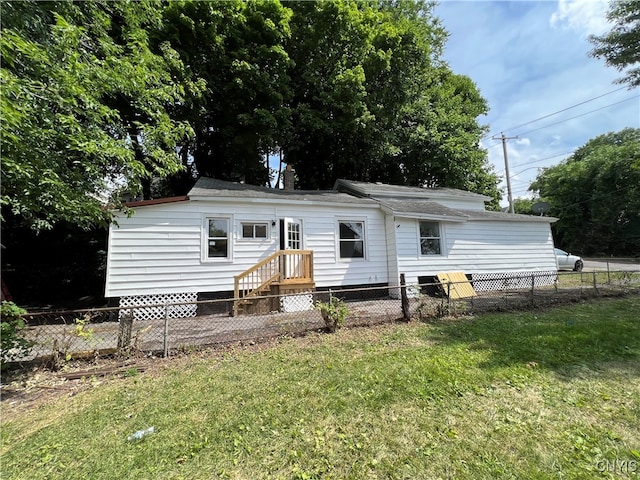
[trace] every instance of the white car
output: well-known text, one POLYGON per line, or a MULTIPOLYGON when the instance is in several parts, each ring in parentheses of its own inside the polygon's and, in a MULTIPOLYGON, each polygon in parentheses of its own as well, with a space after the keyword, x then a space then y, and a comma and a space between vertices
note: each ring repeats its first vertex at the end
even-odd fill
POLYGON ((554 248, 555 252, 557 268, 559 270, 572 270, 578 272, 582 271, 584 265, 583 260, 581 257, 568 253, 560 249, 554 248))

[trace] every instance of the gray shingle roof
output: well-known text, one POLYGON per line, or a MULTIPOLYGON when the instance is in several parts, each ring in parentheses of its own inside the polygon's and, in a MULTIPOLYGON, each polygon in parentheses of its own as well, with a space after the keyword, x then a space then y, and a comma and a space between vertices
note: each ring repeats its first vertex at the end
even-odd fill
POLYGON ((480 210, 463 209, 447 207, 437 202, 425 200, 399 199, 377 198, 378 202, 384 207, 388 208, 395 215, 411 217, 430 216, 447 218, 453 220, 465 221, 468 220, 491 220, 524 222, 554 222, 558 219, 551 217, 545 217, 480 210))
POLYGON ((456 209, 447 207, 437 202, 428 200, 402 199, 396 199, 384 198, 377 201, 384 207, 386 207, 395 214, 403 214, 421 216, 433 216, 457 218, 462 221, 467 220, 467 215, 456 209))
MULTIPOLYGON (((388 195, 379 195, 369 198, 363 198, 347 193, 342 193, 335 190, 313 190, 309 191, 301 190, 288 191, 225 181, 202 176, 188 194, 190 199, 203 198, 252 198, 271 199, 281 201, 307 201, 374 206, 380 205, 394 213, 406 216, 425 217, 433 216, 462 221, 471 220, 497 220, 555 222, 556 218, 505 213, 480 210, 454 209, 432 200, 430 195, 426 195, 427 198, 416 198, 415 191, 430 192, 434 189, 422 189, 414 187, 406 187, 386 185, 388 195), (391 192, 398 188, 398 192, 405 191, 405 195, 400 194, 395 198, 390 198, 391 192), (406 195, 407 190, 412 193, 410 197, 406 195)), ((459 196, 468 196, 472 198, 485 197, 477 194, 451 189, 436 189, 459 196)), ((375 185, 362 182, 354 182, 339 180, 336 185, 340 182, 346 182, 352 184, 375 185)))
POLYGON ((490 200, 491 198, 487 196, 467 191, 449 188, 429 188, 413 187, 376 183, 361 182, 342 179, 338 179, 333 188, 340 191, 347 191, 360 196, 380 197, 427 198, 436 198, 440 197, 457 198, 464 198, 482 200, 490 200))
POLYGON ((199 198, 219 198, 223 197, 230 198, 256 198, 293 201, 309 201, 339 203, 345 203, 365 205, 377 205, 375 201, 364 198, 358 198, 346 193, 341 193, 334 190, 297 190, 289 191, 225 181, 206 177, 200 177, 188 195, 190 199, 199 198))
POLYGON ((500 220, 534 222, 541 222, 552 223, 558 220, 554 217, 549 217, 529 215, 490 211, 459 209, 462 214, 467 215, 470 220, 500 220))

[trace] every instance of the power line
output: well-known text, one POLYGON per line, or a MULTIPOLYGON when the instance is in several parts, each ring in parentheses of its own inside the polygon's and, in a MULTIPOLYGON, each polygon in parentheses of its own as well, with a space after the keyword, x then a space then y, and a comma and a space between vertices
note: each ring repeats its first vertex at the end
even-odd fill
MULTIPOLYGON (((532 169, 539 169, 544 167, 534 166, 533 167, 529 167, 525 169, 515 173, 512 176, 512 178, 532 169)), ((514 180, 512 179, 512 183, 514 181, 524 181, 522 180, 514 180)))
MULTIPOLYGON (((569 151, 571 152, 564 152, 564 153, 551 156, 529 162, 521 163, 523 164, 516 165, 516 167, 520 167, 533 164, 536 163, 561 156, 569 155, 574 153, 574 151, 569 151)), ((514 174, 515 175, 517 175, 529 169, 529 168, 526 169, 521 171, 514 174)))
POLYGON ((488 150, 497 146, 501 145, 501 142, 497 142, 499 143, 496 143, 485 148, 485 150, 488 150))
MULTIPOLYGON (((515 167, 520 167, 533 164, 536 163, 561 156, 568 155, 574 153, 574 150, 571 151, 562 153, 530 161, 514 165, 512 166, 515 167)), ((495 173, 499 173, 505 170, 503 169, 500 170, 495 173)), ((516 175, 518 174, 513 174, 516 175)))
MULTIPOLYGON (((543 116, 516 126, 505 129, 502 131, 507 131, 516 129, 544 119, 552 116, 566 111, 595 100, 611 94, 626 88, 628 88, 624 86, 619 88, 576 104, 570 106, 560 110, 543 116)), ((486 135, 484 138, 496 135, 499 133, 497 132, 492 135, 486 135)))
POLYGON ((640 96, 632 96, 621 101, 615 102, 599 108, 569 118, 550 124, 534 129, 524 132, 517 134, 520 135, 524 135, 530 133, 556 125, 574 119, 605 109, 615 105, 623 103, 640 97, 640 96))

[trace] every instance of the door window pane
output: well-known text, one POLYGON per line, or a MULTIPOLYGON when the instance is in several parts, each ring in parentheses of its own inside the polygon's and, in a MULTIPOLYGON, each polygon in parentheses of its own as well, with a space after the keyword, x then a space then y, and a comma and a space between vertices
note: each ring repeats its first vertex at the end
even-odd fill
POLYGON ((301 248, 300 228, 300 224, 296 223, 290 222, 287 229, 287 248, 297 250, 301 248))

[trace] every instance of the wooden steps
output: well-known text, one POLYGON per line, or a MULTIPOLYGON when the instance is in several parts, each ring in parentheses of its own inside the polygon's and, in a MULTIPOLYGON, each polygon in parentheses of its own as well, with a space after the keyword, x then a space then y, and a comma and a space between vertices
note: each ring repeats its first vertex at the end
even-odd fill
POLYGON ((309 250, 280 250, 239 275, 235 276, 233 316, 242 313, 266 313, 279 310, 280 308, 278 295, 312 291, 316 288, 313 276, 313 252, 309 250), (273 298, 259 298, 268 295, 273 295, 273 298))

